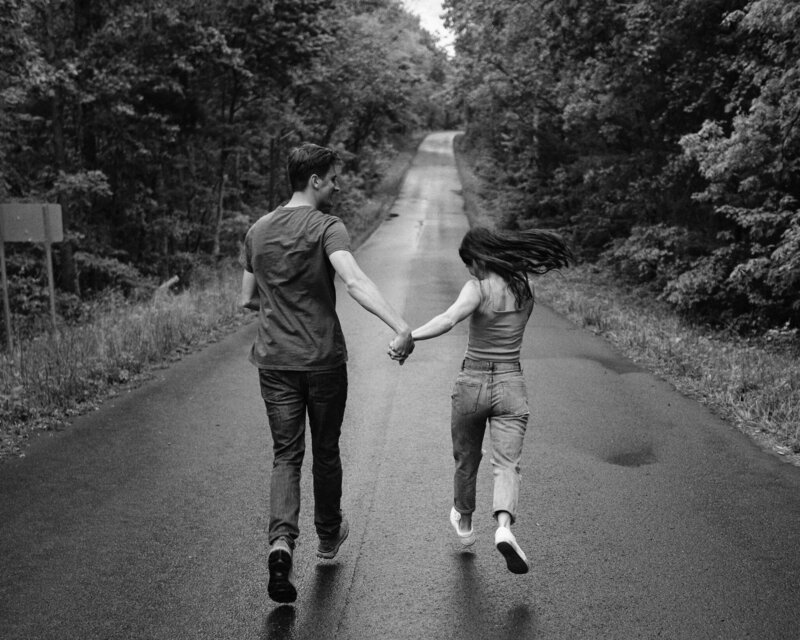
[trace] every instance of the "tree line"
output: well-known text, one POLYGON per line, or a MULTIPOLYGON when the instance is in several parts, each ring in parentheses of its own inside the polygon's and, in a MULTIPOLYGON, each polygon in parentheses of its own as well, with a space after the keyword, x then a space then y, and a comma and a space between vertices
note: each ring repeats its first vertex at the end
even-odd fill
POLYGON ((543 226, 563 229, 587 260, 597 260, 629 281, 645 287, 685 315, 713 325, 746 332, 800 325, 800 3, 795 0, 529 0, 445 0, 447 25, 455 32, 455 91, 466 121, 465 149, 473 153, 495 194, 493 203, 509 227, 543 226))
MULTIPOLYGON (((62 206, 66 238, 56 249, 55 261, 60 313, 107 288, 135 290, 141 283, 188 272, 197 261, 235 255, 245 230, 256 217, 288 196, 283 169, 288 148, 305 140, 339 149, 345 162, 346 197, 339 214, 347 218, 379 183, 386 161, 419 130, 441 126, 447 115, 441 95, 447 74, 448 57, 397 0, 107 0, 0 0, 0 201, 59 202, 62 206)), ((8 245, 13 312, 23 315, 46 308, 47 297, 36 247, 8 245)))

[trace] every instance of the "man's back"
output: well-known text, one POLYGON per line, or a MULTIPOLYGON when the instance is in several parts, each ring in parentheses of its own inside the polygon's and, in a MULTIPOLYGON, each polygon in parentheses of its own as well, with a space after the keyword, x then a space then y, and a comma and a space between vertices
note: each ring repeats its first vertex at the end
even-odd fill
POLYGON ((350 250, 349 236, 342 222, 336 217, 324 214, 310 206, 281 207, 261 218, 251 227, 245 239, 244 267, 255 275, 260 301, 258 334, 251 355, 251 362, 260 368, 294 370, 322 370, 345 364, 347 357, 345 342, 335 309, 334 270, 327 257, 335 251, 350 250))

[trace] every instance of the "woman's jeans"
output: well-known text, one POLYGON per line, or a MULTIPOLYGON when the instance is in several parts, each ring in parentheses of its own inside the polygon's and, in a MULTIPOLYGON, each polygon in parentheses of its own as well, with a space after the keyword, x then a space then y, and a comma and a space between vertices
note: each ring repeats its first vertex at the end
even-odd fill
POLYGON ((347 394, 347 371, 344 365, 336 369, 320 371, 259 370, 260 384, 272 435, 274 458, 270 484, 270 515, 268 540, 270 544, 281 537, 286 537, 292 547, 299 534, 300 486, 301 468, 305 451, 305 420, 307 412, 311 436, 313 461, 314 521, 319 538, 331 538, 337 536, 341 520, 342 468, 339 447, 339 441, 347 394))
POLYGON ((487 423, 490 437, 494 480, 493 501, 493 514, 503 511, 510 513, 512 524, 516 519, 520 482, 520 464, 523 442, 529 415, 525 382, 519 363, 496 363, 466 359, 457 377, 452 396, 451 429, 455 463, 454 486, 454 506, 458 512, 467 515, 475 512, 476 480, 482 453, 482 443, 487 423))

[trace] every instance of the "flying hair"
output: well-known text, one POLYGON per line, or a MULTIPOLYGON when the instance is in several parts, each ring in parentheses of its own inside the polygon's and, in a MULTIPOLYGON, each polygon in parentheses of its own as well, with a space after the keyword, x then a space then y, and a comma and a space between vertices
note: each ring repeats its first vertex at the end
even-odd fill
POLYGON ((552 231, 537 229, 517 231, 493 231, 483 227, 474 227, 466 233, 459 248, 459 255, 464 263, 468 265, 478 262, 507 281, 508 285, 514 296, 518 308, 533 297, 528 281, 528 274, 542 275, 550 271, 569 266, 570 262, 574 262, 574 256, 561 236, 552 231))

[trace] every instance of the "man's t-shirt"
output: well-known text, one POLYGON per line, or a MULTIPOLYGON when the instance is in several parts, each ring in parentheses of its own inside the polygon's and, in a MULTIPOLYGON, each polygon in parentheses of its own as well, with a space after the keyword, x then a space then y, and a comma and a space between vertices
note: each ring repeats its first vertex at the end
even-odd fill
POLYGON ((246 234, 243 250, 243 268, 254 274, 260 299, 259 324, 257 336, 249 360, 259 368, 302 371, 325 370, 345 364, 347 357, 345 341, 335 309, 336 299, 334 281, 335 272, 328 258, 331 253, 340 250, 350 250, 350 239, 345 226, 339 218, 325 214, 309 206, 288 208, 281 207, 257 220, 246 234))

